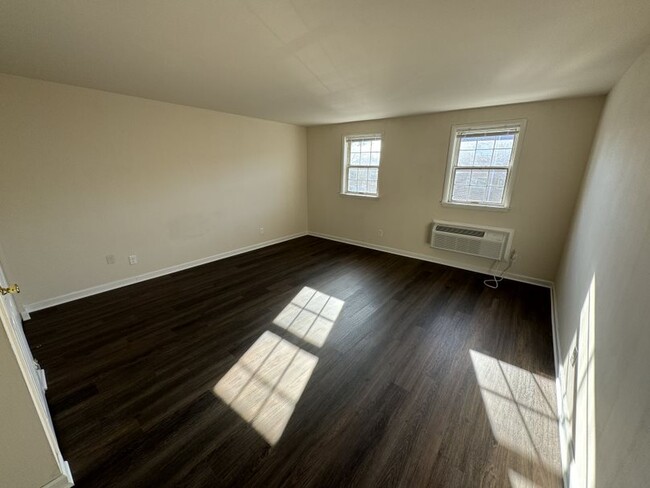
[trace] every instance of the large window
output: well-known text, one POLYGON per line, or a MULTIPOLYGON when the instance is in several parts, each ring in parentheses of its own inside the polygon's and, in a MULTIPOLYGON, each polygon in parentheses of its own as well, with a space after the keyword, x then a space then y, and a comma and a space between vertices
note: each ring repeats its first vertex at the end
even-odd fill
POLYGON ((452 128, 447 171, 443 199, 444 204, 461 206, 505 209, 509 208, 514 176, 514 171, 518 157, 525 127, 525 119, 505 123, 456 126, 452 128))
POLYGON ((346 136, 344 139, 344 147, 342 193, 350 195, 377 197, 378 193, 379 168, 381 160, 382 139, 381 135, 375 134, 370 135, 362 135, 346 136))

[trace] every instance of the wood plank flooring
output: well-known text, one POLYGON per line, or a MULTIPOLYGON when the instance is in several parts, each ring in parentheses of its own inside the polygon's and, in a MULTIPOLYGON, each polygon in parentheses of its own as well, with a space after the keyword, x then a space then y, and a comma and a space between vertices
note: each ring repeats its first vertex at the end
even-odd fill
POLYGON ((33 352, 48 374, 48 397, 63 452, 80 487, 278 487, 393 487, 561 487, 554 387, 549 290, 505 280, 497 291, 486 288, 478 274, 311 237, 305 237, 35 313, 25 327, 33 352))

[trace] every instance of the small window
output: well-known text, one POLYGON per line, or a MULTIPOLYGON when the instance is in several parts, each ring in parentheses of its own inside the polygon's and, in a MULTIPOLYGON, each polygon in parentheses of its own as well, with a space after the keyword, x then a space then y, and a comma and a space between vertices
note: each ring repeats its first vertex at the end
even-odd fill
POLYGON ((344 139, 344 147, 342 193, 352 195, 378 197, 379 168, 381 160, 382 139, 380 135, 374 134, 372 135, 362 135, 346 136, 344 139))
POLYGON ((443 196, 443 204, 452 205, 504 209, 509 208, 515 168, 525 127, 525 119, 512 122, 453 127, 450 144, 448 165, 443 196))

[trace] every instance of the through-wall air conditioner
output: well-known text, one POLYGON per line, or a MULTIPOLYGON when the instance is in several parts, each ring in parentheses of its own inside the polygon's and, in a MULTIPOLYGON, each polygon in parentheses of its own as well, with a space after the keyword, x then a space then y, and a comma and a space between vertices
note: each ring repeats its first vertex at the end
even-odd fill
POLYGON ((431 237, 431 247, 451 251, 497 260, 505 260, 509 254, 514 230, 510 229, 487 227, 433 220, 431 237))

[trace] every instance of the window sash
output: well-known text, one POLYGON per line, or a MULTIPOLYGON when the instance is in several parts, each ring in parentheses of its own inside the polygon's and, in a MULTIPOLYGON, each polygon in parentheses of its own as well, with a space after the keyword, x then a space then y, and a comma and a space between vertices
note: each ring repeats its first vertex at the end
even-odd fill
MULTIPOLYGON (((472 167, 456 166, 453 168, 449 191, 448 201, 456 204, 477 206, 496 207, 494 208, 504 207, 506 203, 506 194, 509 182, 512 167, 472 167), (467 171, 469 170, 488 171, 492 170, 505 171, 506 173, 501 201, 497 203, 486 200, 458 200, 453 197, 455 188, 456 172, 459 170, 467 171)), ((490 184, 485 187, 490 189, 490 184)))
POLYGON ((371 135, 347 136, 344 137, 344 179, 341 191, 345 194, 355 195, 374 196, 378 196, 379 169, 381 165, 383 149, 382 135, 369 134, 371 135), (369 142, 378 141, 382 142, 382 146, 379 151, 361 151, 360 154, 378 152, 379 154, 379 161, 375 164, 351 164, 352 142, 369 142), (358 191, 350 190, 350 172, 352 169, 367 170, 377 170, 377 180, 364 179, 366 182, 375 181, 377 186, 376 191, 358 191))
POLYGON ((377 180, 366 179, 366 181, 377 181, 377 188, 375 192, 369 191, 354 191, 349 189, 350 177, 349 178, 350 170, 355 169, 363 169, 370 170, 374 169, 378 170, 380 166, 358 165, 353 166, 349 165, 346 168, 345 193, 363 195, 378 195, 378 183, 379 179, 377 176, 377 180))
MULTIPOLYGON (((526 124, 526 120, 519 120, 489 127, 478 127, 462 126, 453 128, 450 152, 451 159, 448 164, 446 183, 446 192, 443 201, 449 204, 500 209, 508 208, 512 189, 512 177, 518 157, 520 143, 526 124), (461 143, 469 138, 487 136, 496 137, 510 135, 514 136, 509 160, 507 165, 492 166, 482 165, 478 166, 470 165, 459 165, 461 143), (496 203, 488 200, 487 191, 484 200, 460 200, 454 197, 454 190, 461 187, 456 185, 456 175, 458 170, 487 171, 492 171, 496 170, 505 171, 505 179, 500 202, 496 203)), ((495 144, 493 151, 497 149, 495 144)), ((486 188, 490 188, 489 183, 486 188)))

